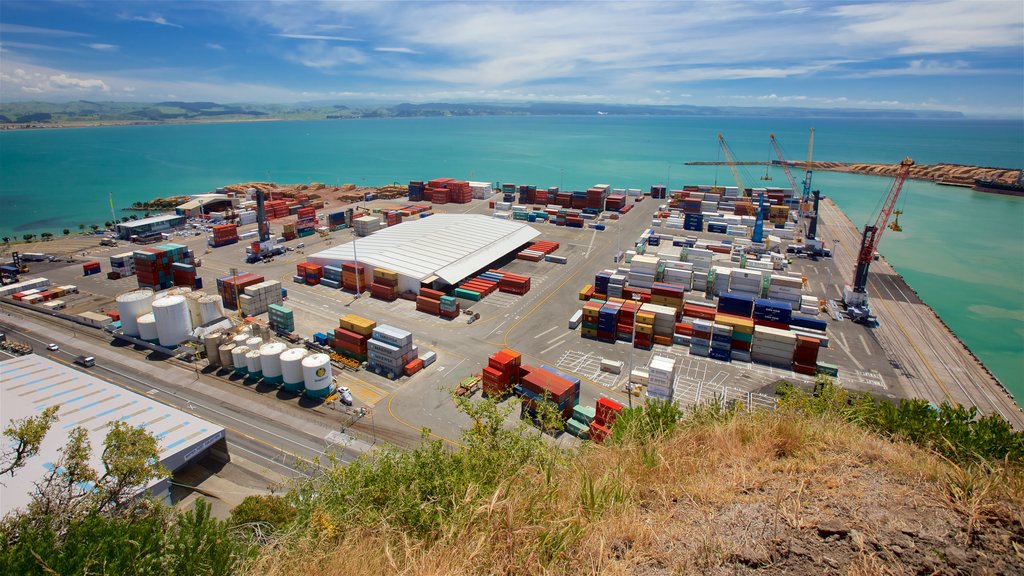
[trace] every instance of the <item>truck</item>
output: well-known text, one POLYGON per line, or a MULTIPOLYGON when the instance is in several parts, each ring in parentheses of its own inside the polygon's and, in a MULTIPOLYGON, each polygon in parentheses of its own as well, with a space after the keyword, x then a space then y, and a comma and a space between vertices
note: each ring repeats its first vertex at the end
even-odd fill
POLYGON ((95 358, 91 356, 81 355, 76 357, 74 361, 75 363, 87 368, 95 366, 95 358))
POLYGON ((111 238, 104 238, 100 240, 100 245, 103 246, 110 246, 115 247, 118 245, 115 239, 111 238))

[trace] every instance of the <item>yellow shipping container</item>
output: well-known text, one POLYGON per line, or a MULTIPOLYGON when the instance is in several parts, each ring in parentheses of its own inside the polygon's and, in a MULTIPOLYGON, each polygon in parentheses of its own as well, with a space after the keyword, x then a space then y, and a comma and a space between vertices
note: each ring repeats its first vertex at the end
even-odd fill
POLYGON ((653 334, 654 329, 652 324, 648 324, 636 323, 633 330, 637 333, 648 334, 653 334))
POLYGON ((754 333, 754 325, 753 320, 749 319, 726 316, 718 314, 715 318, 716 323, 732 327, 734 332, 750 334, 754 333))
POLYGON ((339 320, 339 324, 341 328, 363 335, 372 335, 372 331, 377 326, 376 322, 353 314, 349 314, 339 320))
POLYGON ((593 285, 591 284, 587 284, 579 291, 578 298, 579 300, 583 301, 587 300, 587 292, 592 289, 593 285))
POLYGON ((373 273, 374 278, 382 278, 386 280, 393 281, 397 280, 397 272, 388 269, 380 268, 376 268, 373 273))

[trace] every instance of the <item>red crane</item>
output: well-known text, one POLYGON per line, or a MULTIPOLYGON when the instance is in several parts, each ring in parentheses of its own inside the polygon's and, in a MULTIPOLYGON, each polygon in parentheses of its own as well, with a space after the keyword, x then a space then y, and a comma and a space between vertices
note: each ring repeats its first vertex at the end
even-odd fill
POLYGON ((890 217, 893 212, 903 185, 914 162, 907 156, 899 165, 897 173, 881 210, 876 219, 874 225, 866 225, 864 229, 852 286, 847 286, 844 292, 844 301, 848 306, 861 307, 867 308, 867 296, 866 287, 869 267, 890 217))

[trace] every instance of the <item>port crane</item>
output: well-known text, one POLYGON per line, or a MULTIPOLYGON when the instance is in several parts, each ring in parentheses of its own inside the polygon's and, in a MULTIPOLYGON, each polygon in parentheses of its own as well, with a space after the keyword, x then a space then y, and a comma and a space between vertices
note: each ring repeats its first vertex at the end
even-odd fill
POLYGON ((774 135, 775 134, 770 134, 770 142, 780 162, 787 180, 788 181, 793 192, 795 194, 797 190, 797 185, 794 176, 793 176, 788 163, 785 158, 783 152, 774 135))
POLYGON ((873 225, 866 225, 863 232, 861 245, 858 254, 852 285, 845 285, 843 292, 843 301, 847 308, 848 316, 857 323, 871 324, 873 319, 868 304, 868 294, 866 288, 869 268, 884 231, 888 226, 889 219, 894 210, 903 185, 915 161, 906 156, 899 166, 894 180, 880 212, 873 225))
MULTIPOLYGON (((718 139, 727 163, 742 194, 746 194, 746 188, 740 175, 737 163, 731 150, 725 140, 723 135, 719 132, 718 139)), ((763 241, 764 200, 764 194, 761 193, 757 211, 755 224, 751 239, 754 242, 758 243, 763 241)))
POLYGON ((805 165, 805 173, 801 198, 801 202, 805 203, 809 201, 811 195, 812 169, 812 159, 814 139, 814 128, 810 128, 809 133, 808 153, 805 165))

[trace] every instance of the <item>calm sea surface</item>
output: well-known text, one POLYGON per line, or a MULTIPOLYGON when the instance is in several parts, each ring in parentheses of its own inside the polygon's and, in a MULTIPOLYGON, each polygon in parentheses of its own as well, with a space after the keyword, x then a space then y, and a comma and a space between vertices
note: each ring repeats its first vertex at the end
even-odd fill
MULTIPOLYGON (((60 231, 111 219, 107 195, 112 191, 117 208, 157 197, 205 192, 226 184, 247 181, 350 183, 372 185, 445 176, 468 179, 581 189, 597 183, 646 189, 652 184, 735 184, 728 168, 684 166, 687 161, 722 159, 715 136, 722 131, 739 160, 769 160, 769 133, 774 133, 790 160, 806 159, 808 128, 816 128, 814 159, 894 164, 909 154, 917 163, 950 163, 1017 168, 1024 160, 1024 127, 1019 121, 805 120, 754 118, 670 118, 596 116, 592 117, 505 117, 394 119, 122 127, 0 132, 0 232, 5 236, 60 231)), ((1022 403, 1024 396, 1024 199, 909 181, 900 199, 902 233, 886 232, 880 251, 1022 403)), ((816 172, 813 186, 834 199, 857 226, 872 220, 892 181, 883 178, 816 172)), ((748 166, 743 173, 747 186, 763 185, 764 167, 748 166)), ((771 185, 786 186, 783 172, 773 168, 771 185)))

